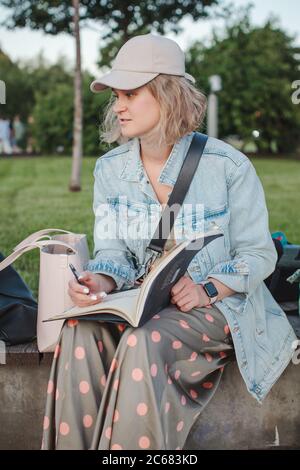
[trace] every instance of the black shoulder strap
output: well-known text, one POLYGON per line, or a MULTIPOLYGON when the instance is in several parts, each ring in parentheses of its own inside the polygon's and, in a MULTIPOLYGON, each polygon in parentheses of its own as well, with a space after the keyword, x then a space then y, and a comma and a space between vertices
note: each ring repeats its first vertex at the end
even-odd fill
POLYGON ((188 151, 181 168, 176 182, 168 201, 168 203, 163 212, 160 220, 153 237, 147 248, 157 252, 162 253, 169 234, 173 227, 176 218, 184 200, 203 153, 208 137, 203 134, 195 132, 188 151), (165 232, 167 226, 167 234, 165 232))

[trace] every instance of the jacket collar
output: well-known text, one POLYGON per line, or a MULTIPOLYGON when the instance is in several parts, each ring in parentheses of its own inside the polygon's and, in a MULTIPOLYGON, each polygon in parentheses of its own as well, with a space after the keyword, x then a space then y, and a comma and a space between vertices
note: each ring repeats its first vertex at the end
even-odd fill
MULTIPOLYGON (((160 183, 174 186, 183 162, 194 134, 192 131, 191 133, 187 134, 181 138, 175 143, 169 156, 162 170, 158 179, 160 183)), ((121 170, 119 177, 121 179, 129 181, 141 182, 146 176, 140 154, 140 142, 139 138, 135 138, 130 141, 130 143, 124 165, 121 170)))

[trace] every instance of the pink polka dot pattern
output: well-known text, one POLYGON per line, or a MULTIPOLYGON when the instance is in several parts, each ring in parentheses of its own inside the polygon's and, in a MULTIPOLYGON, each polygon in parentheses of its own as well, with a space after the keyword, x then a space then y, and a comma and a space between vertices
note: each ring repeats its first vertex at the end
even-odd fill
POLYGON ((54 359, 55 359, 59 356, 60 352, 61 349, 59 344, 57 344, 55 348, 54 355, 54 359))
POLYGON ((198 355, 196 352, 192 352, 192 353, 189 359, 187 360, 192 362, 195 361, 197 359, 198 355))
POLYGON ((66 422, 62 422, 61 424, 60 422, 59 430, 60 434, 64 436, 68 435, 70 431, 70 427, 69 426, 66 422))
POLYGON ((85 349, 83 347, 79 346, 75 348, 75 353, 74 351, 75 357, 76 359, 80 360, 84 359, 85 355, 85 349))
POLYGON ((46 430, 48 429, 50 422, 49 418, 46 416, 44 416, 43 425, 43 429, 46 430))
POLYGON ((68 327, 74 327, 78 325, 78 320, 72 319, 68 320, 67 323, 68 327))
POLYGON ((143 371, 141 369, 137 368, 135 368, 132 372, 132 377, 134 381, 140 381, 142 380, 144 376, 143 375, 143 371))
POLYGON ((123 450, 122 446, 118 444, 114 444, 111 446, 111 450, 123 450))
POLYGON ((209 353, 205 353, 205 357, 208 362, 212 362, 212 358, 213 359, 211 355, 209 353))
POLYGON ((89 383, 86 381, 81 381, 79 385, 79 389, 82 394, 87 394, 89 392, 90 388, 89 383))
POLYGON ((172 344, 172 348, 176 350, 180 349, 182 346, 182 342, 177 340, 175 341, 173 341, 172 344))
POLYGON ((91 415, 85 415, 83 418, 83 425, 85 428, 89 428, 91 427, 93 423, 93 419, 91 415))
POLYGON ((187 329, 191 328, 190 327, 188 323, 186 322, 188 321, 182 320, 179 321, 181 327, 187 329))
POLYGON ((180 432, 183 428, 184 426, 184 422, 182 421, 181 421, 177 424, 176 430, 178 431, 176 432, 180 432))
POLYGON ((140 436, 139 443, 139 447, 142 449, 146 449, 150 447, 150 439, 146 436, 142 436, 141 438, 140 436))
POLYGON ((224 327, 224 331, 226 335, 228 335, 230 331, 230 329, 227 323, 224 327))
POLYGON ((49 380, 47 388, 47 394, 51 394, 52 393, 54 388, 54 384, 52 380, 49 380))
POLYGON ((116 370, 118 366, 118 363, 116 359, 114 358, 113 357, 110 368, 110 372, 114 372, 115 368, 116 370))
POLYGON ((119 421, 120 415, 118 410, 115 410, 113 418, 113 421, 114 423, 119 421))
POLYGON ((211 382, 205 382, 204 381, 203 386, 205 389, 209 389, 213 388, 213 383, 211 382))
POLYGON ((116 392, 118 389, 119 383, 119 379, 117 379, 114 381, 113 388, 116 392))
POLYGON ((139 403, 136 410, 138 415, 141 416, 145 416, 148 412, 148 406, 144 403, 139 403))
POLYGON ((100 384, 103 386, 107 385, 106 384, 106 376, 104 375, 102 375, 100 379, 100 384))
POLYGON ((129 336, 127 340, 127 345, 131 347, 135 347, 137 343, 137 339, 136 335, 132 334, 130 335, 129 336))
POLYGON ((191 376, 194 377, 198 376, 202 373, 200 371, 196 371, 192 373, 191 376))
MULTIPOLYGON (((150 363, 150 372, 152 377, 161 377, 166 385, 166 382, 172 386, 172 381, 184 379, 190 377, 190 381, 190 387, 195 387, 195 389, 190 389, 188 385, 186 389, 179 391, 177 407, 186 407, 182 409, 182 416, 177 414, 178 421, 173 423, 173 433, 180 432, 183 434, 186 430, 185 426, 189 423, 184 421, 184 415, 187 410, 187 406, 193 406, 193 400, 197 400, 203 395, 211 393, 210 389, 214 389, 215 385, 211 381, 203 382, 204 369, 200 366, 202 373, 198 370, 199 366, 198 361, 204 359, 209 362, 211 362, 217 357, 225 358, 227 354, 223 351, 215 353, 210 351, 210 354, 203 351, 201 355, 191 349, 185 349, 187 345, 184 339, 184 330, 190 329, 191 317, 188 317, 189 324, 186 320, 178 320, 180 324, 180 330, 182 333, 182 337, 174 338, 163 346, 169 348, 171 354, 178 356, 185 362, 185 366, 187 369, 187 377, 185 377, 185 371, 184 366, 174 370, 171 361, 169 361, 170 365, 162 363, 162 366, 157 363, 150 363), (166 373, 165 380, 162 369, 165 368, 166 373), (182 348, 180 352, 174 352, 174 349, 178 350, 182 348), (190 365, 187 364, 187 361, 191 361, 190 365), (191 377, 196 377, 193 381, 191 377), (201 379, 196 378, 199 375, 201 379), (171 372, 167 372, 169 368, 171 372)), ((116 408, 112 414, 110 408, 108 411, 110 420, 106 426, 110 425, 112 427, 104 428, 104 434, 109 440, 109 448, 113 450, 122 450, 123 448, 124 442, 115 435, 115 431, 114 424, 117 430, 124 417, 121 408, 119 413, 119 406, 117 411, 116 408)), ((142 423, 152 411, 150 405, 145 397, 141 396, 134 404, 133 402, 135 419, 142 423)), ((139 361, 138 356, 131 370, 129 370, 135 383, 132 387, 141 387, 137 383, 144 380, 148 381, 149 374, 139 361)), ((150 449, 153 444, 152 434, 147 432, 147 428, 144 428, 144 430, 136 435, 135 445, 141 449, 150 449)), ((161 346, 156 344, 160 342, 162 344, 164 337, 162 331, 160 331, 160 323, 152 323, 152 327, 150 331, 151 339, 154 343, 152 348, 155 352, 161 346), (158 327, 158 331, 154 329, 158 327)), ((208 336, 210 332, 209 328, 211 323, 215 321, 213 317, 209 313, 205 313, 205 319, 207 327, 203 329, 206 330, 207 334, 202 331, 198 332, 198 337, 201 346, 201 339, 206 343, 214 340, 208 336)), ((127 346, 134 349, 140 341, 138 335, 131 331, 126 331, 124 339, 127 343, 127 346)), ((83 427, 87 429, 95 425, 95 418, 94 416, 82 413, 80 418, 83 427)), ((72 426, 72 422, 67 423, 60 423, 59 430, 60 435, 65 436, 73 431, 72 426)), ((163 412, 167 413, 166 418, 176 412, 173 403, 173 401, 165 403, 165 400, 162 405, 164 406, 163 412)), ((87 353, 83 347, 75 345, 78 347, 73 348, 76 359, 83 359, 87 353)), ((84 380, 82 380, 79 384, 80 393, 85 394, 89 392, 91 384, 84 380)), ((118 390, 120 380, 115 378, 120 375, 118 370, 117 373, 112 376, 112 380, 109 382, 111 389, 118 390)), ((112 358, 110 371, 114 371, 121 366, 121 361, 118 365, 119 359, 112 358)), ((49 381, 47 389, 47 393, 54 393, 56 384, 52 381, 49 381)), ((100 354, 105 350, 105 345, 102 340, 96 341, 100 354)), ((106 376, 100 373, 98 376, 102 386, 106 386, 106 376)), ((50 426, 49 418, 44 418, 44 427, 45 425, 45 419, 47 428, 50 426)), ((230 332, 227 324, 223 329, 226 333, 226 326, 230 332)), ((57 356, 59 355, 60 347, 58 347, 57 356)), ((84 412, 91 412, 88 408, 84 412)), ((71 328, 76 325, 67 325, 71 328)), ((69 330, 70 334, 73 335, 73 332, 69 330)), ((84 342, 80 344, 84 347, 84 342)), ((155 356, 151 359, 155 361, 155 356)), ((220 363, 225 363, 225 361, 220 361, 220 363)), ((84 374, 82 378, 87 378, 84 374)), ((58 404, 62 400, 61 396, 58 404)), ((194 403, 194 407, 196 407, 196 401, 194 403)), ((125 324, 121 326, 125 328, 125 324)), ((65 416, 64 419, 69 420, 65 416)), ((206 350, 209 350, 208 346, 206 350)))
POLYGON ((160 319, 160 315, 157 314, 152 317, 154 319, 160 319))
POLYGON ((150 369, 151 375, 152 377, 156 377, 158 369, 156 364, 152 364, 150 369))
POLYGON ((206 320, 212 323, 214 322, 214 318, 208 313, 206 313, 205 316, 206 320))
POLYGON ((161 341, 161 336, 159 332, 157 331, 153 331, 151 335, 151 338, 153 342, 157 343, 161 341))

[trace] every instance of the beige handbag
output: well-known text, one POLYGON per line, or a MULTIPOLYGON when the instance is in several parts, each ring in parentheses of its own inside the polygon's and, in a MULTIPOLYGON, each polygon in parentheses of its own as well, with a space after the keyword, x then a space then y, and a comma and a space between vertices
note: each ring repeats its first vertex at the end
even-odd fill
POLYGON ((83 270, 84 265, 89 261, 89 252, 86 235, 84 234, 77 234, 63 230, 50 228, 36 232, 28 237, 15 247, 12 253, 0 263, 0 271, 12 263, 24 253, 35 248, 40 248, 40 265, 37 330, 37 336, 38 348, 40 352, 47 352, 54 351, 63 323, 63 321, 49 322, 42 322, 53 315, 61 313, 65 310, 74 306, 68 294, 68 281, 75 278, 74 277, 68 263, 72 263, 79 272, 83 270), (59 234, 53 234, 59 232, 59 234))

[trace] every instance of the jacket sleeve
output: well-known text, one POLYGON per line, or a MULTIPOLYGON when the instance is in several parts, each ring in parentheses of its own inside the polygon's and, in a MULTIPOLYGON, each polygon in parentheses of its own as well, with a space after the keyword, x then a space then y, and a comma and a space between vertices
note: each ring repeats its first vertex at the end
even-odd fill
POLYGON ((118 236, 118 232, 116 215, 108 204, 105 192, 105 179, 102 171, 101 158, 96 164, 94 172, 94 195, 93 208, 95 216, 94 229, 94 248, 93 253, 94 259, 90 260, 84 268, 95 273, 103 273, 113 278, 117 284, 116 291, 129 289, 134 286, 134 282, 136 277, 136 271, 132 256, 126 245, 125 241, 118 236))
POLYGON ((232 259, 221 262, 214 266, 207 276, 218 280, 237 292, 251 295, 260 283, 274 271, 277 259, 277 253, 269 229, 268 214, 263 187, 251 162, 247 159, 241 165, 237 167, 230 179, 228 190, 228 197, 230 214, 229 231, 230 251, 232 259))

